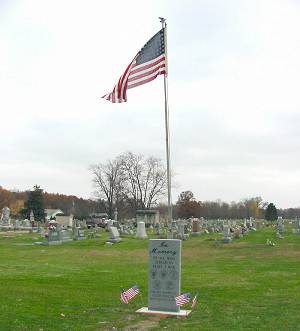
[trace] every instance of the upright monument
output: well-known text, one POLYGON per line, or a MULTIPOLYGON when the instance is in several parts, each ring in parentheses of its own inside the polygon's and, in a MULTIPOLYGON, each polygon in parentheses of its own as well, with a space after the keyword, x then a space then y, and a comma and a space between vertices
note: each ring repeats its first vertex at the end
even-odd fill
POLYGON ((4 207, 2 210, 1 218, 0 220, 3 226, 4 225, 8 225, 10 220, 10 208, 8 207, 4 207))
POLYGON ((148 284, 148 307, 144 307, 138 310, 138 313, 167 315, 186 316, 191 312, 188 310, 181 310, 179 306, 176 305, 175 298, 180 294, 181 280, 181 240, 175 239, 150 239, 149 244, 148 284))

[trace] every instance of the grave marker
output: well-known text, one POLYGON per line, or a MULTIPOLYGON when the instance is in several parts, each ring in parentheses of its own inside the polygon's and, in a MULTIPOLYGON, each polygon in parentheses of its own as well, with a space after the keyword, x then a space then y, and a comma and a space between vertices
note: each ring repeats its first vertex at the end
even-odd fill
POLYGON ((137 311, 138 313, 182 316, 186 316, 191 312, 187 310, 182 310, 176 305, 175 298, 180 294, 181 280, 181 240, 175 239, 151 239, 149 242, 149 254, 148 277, 148 307, 143 307, 137 311))
POLYGON ((224 225, 223 230, 223 242, 226 243, 230 243, 232 240, 230 233, 230 229, 228 225, 224 225))
POLYGON ((121 240, 119 232, 117 228, 113 226, 111 226, 109 227, 110 235, 110 239, 109 239, 105 242, 112 243, 117 243, 121 241, 122 239, 121 240))
POLYGON ((60 231, 56 229, 49 229, 48 234, 48 245, 50 245, 61 244, 62 242, 60 236, 60 231))
POLYGON ((136 238, 141 239, 147 239, 148 236, 147 235, 145 227, 145 222, 138 222, 137 225, 137 229, 136 238))
POLYGON ((192 236, 199 236, 200 234, 200 227, 199 220, 197 219, 192 219, 192 236))

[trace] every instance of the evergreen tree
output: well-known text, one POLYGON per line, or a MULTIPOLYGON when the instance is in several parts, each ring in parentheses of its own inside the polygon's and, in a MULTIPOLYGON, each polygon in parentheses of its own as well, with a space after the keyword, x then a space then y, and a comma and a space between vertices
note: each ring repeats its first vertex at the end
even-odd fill
POLYGON ((269 221, 273 221, 277 220, 278 217, 277 210, 274 204, 273 203, 269 203, 267 207, 265 213, 265 219, 269 221))
POLYGON ((35 221, 40 221, 44 220, 45 216, 44 207, 43 190, 39 186, 35 185, 32 191, 30 191, 27 202, 26 200, 24 206, 24 208, 22 214, 29 220, 31 211, 33 211, 35 221))

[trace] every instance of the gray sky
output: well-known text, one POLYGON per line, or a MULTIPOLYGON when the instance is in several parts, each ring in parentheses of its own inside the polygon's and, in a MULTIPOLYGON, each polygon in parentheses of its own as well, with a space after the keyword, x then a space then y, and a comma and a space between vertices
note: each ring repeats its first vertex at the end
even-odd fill
POLYGON ((171 137, 171 159, 176 185, 172 193, 174 202, 182 190, 192 190, 198 200, 214 200, 219 198, 228 202, 254 196, 261 196, 264 200, 275 203, 277 207, 300 207, 300 184, 300 100, 299 96, 300 76, 300 3, 295 0, 272 0, 132 1, 98 1, 36 0, 18 1, 0 0, 0 102, 1 118, 0 141, 0 185, 9 189, 31 189, 35 183, 47 191, 91 197, 92 187, 88 165, 106 160, 126 151, 165 158, 163 80, 161 76, 149 84, 128 91, 128 102, 124 104, 112 104, 100 98, 104 94, 111 91, 116 82, 136 53, 160 28, 158 16, 166 16, 168 24, 169 89, 171 137))

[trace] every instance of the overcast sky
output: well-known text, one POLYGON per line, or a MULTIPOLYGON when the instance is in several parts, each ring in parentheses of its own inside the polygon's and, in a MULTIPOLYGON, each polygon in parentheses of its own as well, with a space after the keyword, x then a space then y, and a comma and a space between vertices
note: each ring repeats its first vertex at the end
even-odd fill
POLYGON ((174 202, 181 191, 191 190, 198 200, 214 200, 237 201, 246 197, 260 196, 266 201, 273 202, 279 207, 300 207, 300 31, 300 3, 296 0, 230 0, 108 1, 44 0, 26 1, 0 0, 0 185, 8 189, 28 190, 38 183, 45 191, 76 195, 86 198, 91 197, 93 189, 88 165, 108 160, 125 151, 165 158, 163 80, 162 75, 150 83, 128 91, 128 102, 124 104, 111 104, 100 97, 110 91, 138 50, 161 28, 157 16, 167 17, 168 29, 169 92, 171 138, 171 164, 176 185, 172 193, 174 202))

